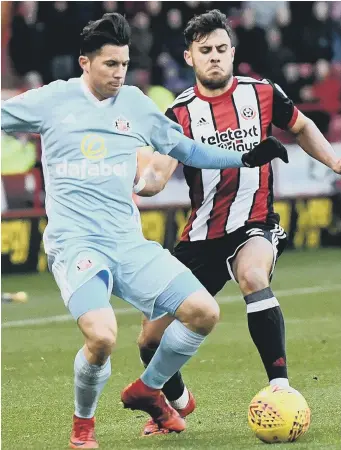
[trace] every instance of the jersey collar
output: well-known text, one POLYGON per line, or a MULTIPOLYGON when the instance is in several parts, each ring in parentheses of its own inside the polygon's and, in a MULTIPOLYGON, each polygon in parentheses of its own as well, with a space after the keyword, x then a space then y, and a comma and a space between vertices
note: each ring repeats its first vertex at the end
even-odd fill
POLYGON ((83 91, 83 92, 90 102, 91 102, 97 107, 102 108, 112 104, 113 100, 113 98, 112 97, 101 101, 96 98, 92 93, 85 82, 84 79, 83 74, 80 78, 81 87, 83 91))
POLYGON ((196 96, 201 99, 210 103, 216 103, 226 99, 232 95, 236 88, 238 83, 237 77, 233 77, 233 81, 231 87, 224 93, 218 96, 213 97, 205 96, 200 93, 197 85, 194 86, 194 91, 196 96))

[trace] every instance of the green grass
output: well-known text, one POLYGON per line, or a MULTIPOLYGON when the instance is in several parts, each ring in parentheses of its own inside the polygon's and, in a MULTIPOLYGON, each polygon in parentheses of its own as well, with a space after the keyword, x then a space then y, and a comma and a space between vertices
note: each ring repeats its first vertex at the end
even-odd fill
MULTIPOLYGON (((256 392, 266 385, 266 378, 258 355, 249 336, 245 316, 245 307, 241 298, 229 300, 226 296, 234 296, 239 292, 235 285, 229 284, 220 295, 222 316, 221 322, 196 355, 183 370, 185 380, 196 395, 198 406, 194 414, 187 419, 188 428, 183 434, 145 438, 138 436, 147 418, 143 413, 124 410, 120 403, 120 390, 142 373, 135 341, 140 328, 140 315, 134 312, 118 313, 119 336, 117 349, 112 358, 113 373, 101 399, 97 413, 97 436, 103 449, 255 449, 265 447, 248 429, 246 414, 248 403, 256 392)), ((305 395, 312 411, 312 423, 309 431, 298 443, 281 445, 279 449, 341 449, 341 392, 340 387, 341 301, 341 251, 337 249, 287 253, 279 261, 272 289, 283 294, 279 296, 287 325, 287 346, 291 384, 305 395), (312 288, 317 286, 328 290, 324 292, 288 294, 287 289, 312 288)), ((67 447, 73 410, 73 359, 82 342, 81 335, 72 321, 55 323, 3 328, 2 333, 2 446, 3 450, 30 449, 62 449, 67 447)), ((50 274, 41 275, 9 276, 2 278, 2 291, 26 290, 30 297, 26 305, 9 304, 2 307, 2 322, 67 314, 50 274)), ((127 308, 126 304, 117 299, 112 302, 115 308, 127 308)))

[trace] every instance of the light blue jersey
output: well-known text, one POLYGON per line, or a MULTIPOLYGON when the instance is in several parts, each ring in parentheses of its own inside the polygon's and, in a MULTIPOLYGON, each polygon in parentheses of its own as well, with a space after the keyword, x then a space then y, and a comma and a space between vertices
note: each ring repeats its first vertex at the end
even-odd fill
MULTIPOLYGON (((20 131, 40 133, 42 141, 42 159, 46 189, 46 209, 49 221, 44 236, 45 250, 49 253, 62 246, 69 240, 99 236, 101 241, 113 246, 121 237, 128 236, 136 230, 135 210, 132 201, 132 188, 136 170, 136 152, 138 147, 151 144, 151 135, 153 128, 173 128, 181 132, 181 127, 174 123, 158 112, 152 103, 137 87, 123 86, 117 96, 100 102, 91 94, 81 77, 67 81, 57 81, 38 89, 33 90, 5 102, 2 108, 2 128, 8 132, 20 131)), ((153 142, 161 152, 170 151, 169 142, 153 142)), ((167 130, 158 136, 162 139, 167 139, 167 130)))
MULTIPOLYGON (((57 81, 2 103, 2 128, 7 132, 18 131, 40 133, 42 141, 42 159, 46 190, 46 208, 48 224, 44 234, 45 250, 49 257, 49 266, 53 273, 66 305, 77 289, 97 274, 102 273, 107 278, 108 298, 112 292, 135 306, 152 319, 167 313, 172 313, 191 292, 202 287, 186 267, 158 244, 144 239, 136 215, 136 208, 132 199, 132 191, 137 165, 136 151, 139 146, 151 145, 162 154, 170 154, 188 165, 206 168, 242 167, 241 156, 221 149, 195 142, 183 136, 181 127, 170 120, 160 112, 151 100, 135 87, 123 86, 115 97, 100 101, 91 93, 82 77, 66 81, 57 81)), ((72 314, 77 319, 82 312, 72 314)), ((88 304, 83 313, 92 306, 88 304)))

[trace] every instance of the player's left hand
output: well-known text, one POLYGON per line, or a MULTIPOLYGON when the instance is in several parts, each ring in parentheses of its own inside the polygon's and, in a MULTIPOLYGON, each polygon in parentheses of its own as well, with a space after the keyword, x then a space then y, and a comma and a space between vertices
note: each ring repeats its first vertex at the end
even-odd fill
POLYGON ((277 157, 286 163, 289 163, 288 155, 287 151, 283 144, 275 138, 271 136, 264 140, 249 152, 242 155, 242 161, 245 166, 251 168, 264 165, 268 163, 277 157))

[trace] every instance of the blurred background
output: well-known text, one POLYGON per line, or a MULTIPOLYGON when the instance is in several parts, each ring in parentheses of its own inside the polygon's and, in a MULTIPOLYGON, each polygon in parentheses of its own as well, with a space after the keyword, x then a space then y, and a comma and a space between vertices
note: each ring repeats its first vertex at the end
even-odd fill
MULTIPOLYGON (((193 72, 185 63, 183 57, 184 46, 183 29, 190 18, 209 9, 218 8, 229 16, 235 35, 236 54, 234 70, 236 75, 269 78, 278 83, 303 112, 313 120, 341 156, 341 2, 295 2, 279 1, 209 2, 188 1, 176 2, 144 1, 48 2, 43 1, 13 2, 1 2, 2 66, 2 100, 58 79, 67 79, 80 75, 78 63, 79 33, 87 22, 101 17, 103 13, 116 11, 126 15, 132 27, 131 64, 126 83, 136 85, 154 100, 161 110, 165 111, 176 95, 194 83, 193 72)), ((41 236, 46 224, 44 205, 44 185, 40 163, 41 153, 39 136, 20 134, 10 136, 2 134, 1 173, 2 219, 2 254, 3 272, 46 271, 46 262, 42 247, 41 236)), ((311 159, 299 149, 290 135, 275 128, 274 134, 287 145, 291 162, 288 166, 274 162, 276 207, 282 218, 282 226, 289 232, 291 248, 316 248, 322 246, 341 246, 341 180, 333 172, 311 159)), ((187 216, 189 204, 188 191, 180 165, 165 190, 154 198, 135 198, 141 210, 145 235, 171 248, 181 232, 187 216)))

